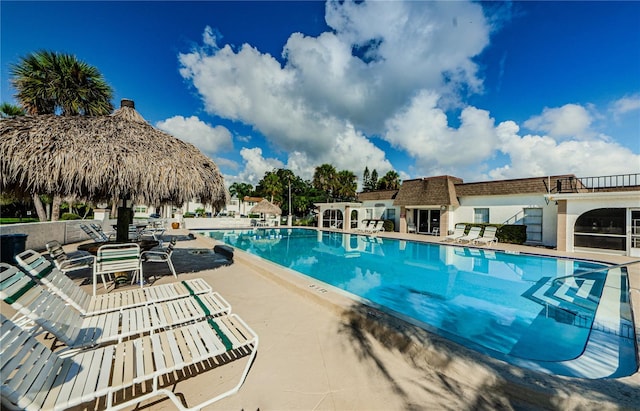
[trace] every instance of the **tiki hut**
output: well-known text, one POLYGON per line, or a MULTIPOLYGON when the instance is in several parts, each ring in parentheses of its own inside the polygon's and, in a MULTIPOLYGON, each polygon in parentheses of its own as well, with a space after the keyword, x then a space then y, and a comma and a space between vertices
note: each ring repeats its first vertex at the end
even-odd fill
POLYGON ((273 215, 276 216, 282 214, 281 208, 264 199, 259 203, 250 209, 251 213, 259 213, 267 215, 273 215))
MULTIPOLYGON (((226 204, 228 193, 224 186, 223 177, 215 163, 195 147, 153 127, 136 111, 132 100, 122 100, 122 107, 109 116, 58 116, 50 115, 26 116, 0 120, 0 190, 17 194, 47 194, 74 197, 95 202, 103 201, 110 202, 126 199, 136 203, 153 205, 168 204, 180 205, 194 199, 221 209, 226 204)), ((121 223, 119 214, 118 228, 121 223)))

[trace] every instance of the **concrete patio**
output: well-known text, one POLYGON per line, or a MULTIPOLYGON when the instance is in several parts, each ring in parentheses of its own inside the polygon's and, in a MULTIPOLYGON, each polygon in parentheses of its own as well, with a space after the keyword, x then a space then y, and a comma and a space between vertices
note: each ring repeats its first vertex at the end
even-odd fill
MULTIPOLYGON (((586 380, 551 376, 521 369, 480 354, 362 305, 318 281, 296 274, 238 250, 231 265, 212 252, 213 240, 180 229, 166 234, 179 236, 174 261, 180 280, 201 277, 230 302, 234 312, 242 317, 260 337, 258 355, 244 384, 238 393, 206 408, 210 410, 479 410, 588 409, 640 409, 640 374, 620 379, 586 380)), ((244 364, 231 364, 195 376, 178 383, 174 392, 183 394, 188 407, 214 396, 232 381, 244 364)), ((637 265, 630 267, 634 308, 638 314, 640 269, 637 265)), ((142 409, 164 410, 175 409, 171 402, 160 397, 155 401, 140 404, 142 409)), ((152 271, 162 275, 156 284, 175 281, 165 265, 157 265, 152 271)), ((624 257, 598 255, 574 256, 618 263, 632 260, 624 257)), ((528 248, 499 244, 497 248, 519 251, 528 248)), ((421 241, 436 241, 434 237, 414 236, 421 241)), ((90 291, 87 278, 77 278, 90 291)), ((100 408, 102 404, 91 404, 89 408, 100 408)), ((554 254, 553 250, 539 250, 547 254, 554 254)), ((414 235, 401 234, 406 240, 414 235)))

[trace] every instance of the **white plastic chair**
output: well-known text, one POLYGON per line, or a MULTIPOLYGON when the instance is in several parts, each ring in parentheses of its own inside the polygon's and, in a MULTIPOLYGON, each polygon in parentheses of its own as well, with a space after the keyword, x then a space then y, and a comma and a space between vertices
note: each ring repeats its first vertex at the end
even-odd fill
POLYGON ((135 276, 139 276, 140 288, 144 285, 142 262, 140 255, 140 248, 137 244, 129 243, 124 244, 106 244, 99 247, 93 267, 93 295, 96 296, 97 286, 97 278, 99 274, 106 290, 108 288, 106 282, 105 275, 120 272, 133 271, 135 276))
POLYGON ((147 305, 151 303, 159 303, 189 297, 193 295, 209 294, 213 293, 211 287, 201 278, 190 279, 172 283, 148 287, 125 290, 115 293, 103 294, 92 296, 65 275, 62 271, 53 268, 51 262, 35 251, 27 250, 15 256, 17 262, 28 275, 48 288, 52 293, 57 295, 83 315, 93 315, 147 305))
POLYGON ((177 274, 171 260, 171 256, 174 250, 175 245, 177 240, 173 237, 165 250, 159 251, 153 250, 141 252, 141 258, 143 263, 166 263, 170 269, 174 277, 177 278, 177 274))

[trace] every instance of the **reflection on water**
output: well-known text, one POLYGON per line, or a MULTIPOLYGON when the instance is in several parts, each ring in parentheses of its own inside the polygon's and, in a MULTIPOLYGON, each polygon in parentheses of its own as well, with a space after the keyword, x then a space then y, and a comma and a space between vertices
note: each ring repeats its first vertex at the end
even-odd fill
POLYGON ((302 229, 266 229, 213 231, 208 234, 212 237, 349 292, 415 320, 427 328, 471 347, 492 350, 529 359, 558 361, 578 357, 584 348, 603 287, 606 270, 577 278, 571 277, 556 281, 552 279, 603 267, 599 264, 573 260, 510 254, 487 250, 380 238, 368 236, 302 229))

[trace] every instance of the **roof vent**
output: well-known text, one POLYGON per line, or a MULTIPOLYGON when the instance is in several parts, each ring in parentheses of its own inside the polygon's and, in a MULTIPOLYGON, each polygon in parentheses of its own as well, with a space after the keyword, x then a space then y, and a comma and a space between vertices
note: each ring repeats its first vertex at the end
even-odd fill
POLYGON ((135 104, 133 100, 123 98, 122 100, 121 98, 121 108, 128 107, 135 109, 135 104))

